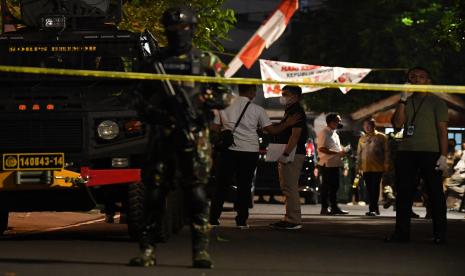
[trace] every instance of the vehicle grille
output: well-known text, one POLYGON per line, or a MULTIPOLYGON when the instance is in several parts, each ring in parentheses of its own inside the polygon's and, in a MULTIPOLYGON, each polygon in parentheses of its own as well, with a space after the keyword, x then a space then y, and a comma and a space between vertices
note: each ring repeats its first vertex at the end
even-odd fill
POLYGON ((0 150, 5 152, 48 151, 71 152, 77 152, 81 151, 83 142, 82 133, 82 119, 42 120, 33 120, 0 120, 0 150))

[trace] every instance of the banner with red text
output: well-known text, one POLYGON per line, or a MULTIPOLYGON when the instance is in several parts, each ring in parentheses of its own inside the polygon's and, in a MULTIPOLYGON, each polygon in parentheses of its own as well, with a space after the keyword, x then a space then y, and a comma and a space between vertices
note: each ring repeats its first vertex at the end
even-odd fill
MULTIPOLYGON (((262 80, 290 81, 317 82, 346 83, 358 83, 367 75, 371 72, 371 69, 365 68, 355 68, 333 67, 284 62, 266 60, 260 59, 260 67, 262 80)), ((273 97, 277 97, 281 95, 281 89, 283 85, 275 84, 264 84, 263 87, 265 98, 273 97)), ((324 88, 320 87, 302 86, 303 93, 313 92, 324 88)), ((340 89, 343 93, 347 93, 350 89, 341 87, 340 89)))

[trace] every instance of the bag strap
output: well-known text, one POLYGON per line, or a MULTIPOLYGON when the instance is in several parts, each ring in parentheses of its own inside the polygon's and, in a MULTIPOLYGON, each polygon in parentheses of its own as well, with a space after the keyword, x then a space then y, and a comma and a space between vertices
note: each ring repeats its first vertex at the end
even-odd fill
POLYGON ((233 133, 239 124, 246 110, 251 102, 249 100, 248 102, 243 109, 242 112, 239 117, 238 120, 235 125, 233 130, 232 131, 233 133))
POLYGON ((220 121, 220 125, 223 126, 224 126, 224 124, 221 112, 223 111, 221 110, 219 110, 218 113, 220 121))

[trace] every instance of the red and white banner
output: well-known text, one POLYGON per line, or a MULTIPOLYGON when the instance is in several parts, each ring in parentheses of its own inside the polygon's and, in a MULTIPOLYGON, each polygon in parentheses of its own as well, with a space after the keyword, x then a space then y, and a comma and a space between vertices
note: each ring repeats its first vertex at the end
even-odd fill
POLYGON ((264 48, 269 48, 282 34, 285 30, 290 19, 298 8, 298 0, 283 0, 275 11, 261 27, 257 31, 228 65, 228 68, 225 73, 225 77, 230 77, 238 71, 242 65, 249 69, 255 62, 261 54, 264 48))
MULTIPOLYGON (((371 69, 365 68, 354 68, 332 67, 284 62, 273 61, 260 59, 261 80, 290 81, 309 82, 354 83, 358 83, 367 75, 371 72, 371 69)), ((264 84, 263 89, 265 98, 273 97, 277 97, 281 95, 281 88, 285 85, 275 84, 264 84)), ((302 93, 312 92, 323 89, 322 87, 302 86, 302 93)), ((347 93, 351 88, 339 88, 343 93, 347 93)))

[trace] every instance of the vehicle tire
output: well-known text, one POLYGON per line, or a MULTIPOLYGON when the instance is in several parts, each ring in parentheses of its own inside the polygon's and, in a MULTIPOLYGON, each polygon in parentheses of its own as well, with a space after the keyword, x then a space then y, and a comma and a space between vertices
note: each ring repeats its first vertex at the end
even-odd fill
POLYGON ((140 182, 138 183, 133 183, 128 186, 128 200, 127 221, 128 233, 130 237, 138 241, 139 240, 144 221, 144 203, 146 194, 145 189, 144 183, 140 182))
POLYGON ((9 213, 7 209, 3 208, 1 208, 0 211, 0 235, 3 235, 4 233, 8 228, 8 223, 9 213))

